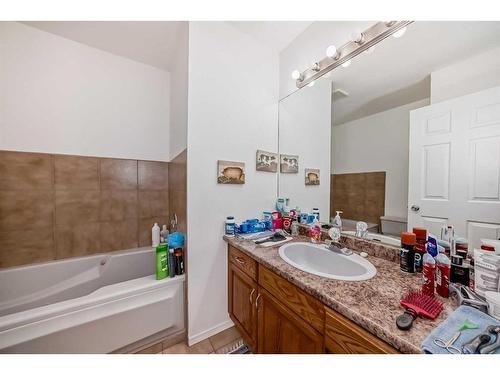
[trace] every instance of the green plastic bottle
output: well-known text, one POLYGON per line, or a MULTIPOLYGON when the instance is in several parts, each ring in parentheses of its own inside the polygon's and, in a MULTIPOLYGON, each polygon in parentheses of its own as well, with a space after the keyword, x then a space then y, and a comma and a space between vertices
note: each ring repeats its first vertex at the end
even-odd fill
POLYGON ((166 278, 169 274, 168 263, 168 244, 164 243, 162 243, 156 247, 156 279, 159 280, 166 278))

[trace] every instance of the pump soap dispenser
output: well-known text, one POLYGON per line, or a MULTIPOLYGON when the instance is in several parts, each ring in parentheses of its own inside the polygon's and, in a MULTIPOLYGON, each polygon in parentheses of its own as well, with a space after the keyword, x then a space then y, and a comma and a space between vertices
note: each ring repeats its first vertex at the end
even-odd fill
POLYGON ((341 211, 336 211, 336 215, 333 220, 332 223, 332 227, 338 228, 339 233, 342 232, 342 221, 340 215, 340 214, 344 212, 341 211))

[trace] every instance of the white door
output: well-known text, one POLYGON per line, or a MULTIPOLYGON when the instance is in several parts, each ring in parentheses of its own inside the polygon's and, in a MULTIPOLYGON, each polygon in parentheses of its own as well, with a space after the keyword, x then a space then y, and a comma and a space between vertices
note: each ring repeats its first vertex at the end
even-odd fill
POLYGON ((500 86, 490 89, 439 103, 415 110, 410 113, 410 135, 408 225, 409 230, 415 226, 424 226, 432 233, 439 236, 441 225, 450 224, 454 226, 456 235, 469 239, 469 248, 479 247, 480 238, 500 238, 500 86))

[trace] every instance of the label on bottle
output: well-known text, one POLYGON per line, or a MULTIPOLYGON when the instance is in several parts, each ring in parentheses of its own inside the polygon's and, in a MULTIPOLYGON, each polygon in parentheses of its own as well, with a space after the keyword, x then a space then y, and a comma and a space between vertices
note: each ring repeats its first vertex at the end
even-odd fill
POLYGON ((410 249, 402 248, 400 250, 400 269, 405 272, 412 273, 416 272, 415 271, 414 266, 414 251, 410 249))
POLYGON ((423 267, 423 279, 422 292, 427 295, 434 295, 434 286, 435 270, 435 266, 434 266, 430 264, 424 264, 423 267))

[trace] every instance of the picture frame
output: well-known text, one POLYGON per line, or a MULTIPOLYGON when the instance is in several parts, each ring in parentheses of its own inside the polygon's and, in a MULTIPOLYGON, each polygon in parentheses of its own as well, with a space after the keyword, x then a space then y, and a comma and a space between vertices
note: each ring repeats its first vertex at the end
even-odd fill
POLYGON ((256 155, 256 170, 266 172, 276 173, 278 168, 278 154, 261 150, 257 150, 256 155))
POLYGON ((281 154, 280 157, 280 172, 283 173, 298 173, 299 171, 299 156, 297 155, 281 154))
POLYGON ((217 165, 217 183, 222 184, 245 184, 245 163, 241 162, 218 160, 217 165))

